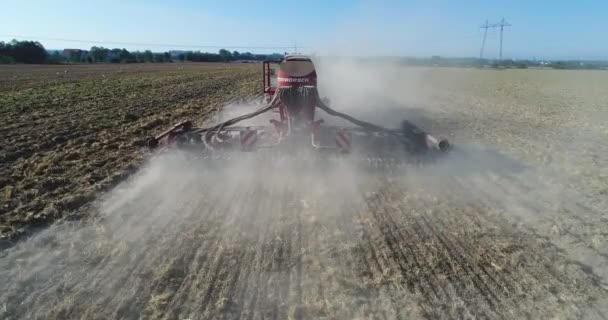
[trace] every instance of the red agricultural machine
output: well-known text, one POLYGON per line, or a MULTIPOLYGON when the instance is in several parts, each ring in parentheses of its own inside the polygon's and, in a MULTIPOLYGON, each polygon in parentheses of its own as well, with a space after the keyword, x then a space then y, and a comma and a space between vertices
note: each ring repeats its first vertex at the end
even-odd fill
POLYGON ((367 154, 392 154, 405 151, 410 154, 424 154, 445 152, 451 148, 447 140, 435 138, 405 119, 399 129, 390 129, 353 118, 330 108, 327 99, 321 99, 317 89, 317 76, 314 64, 309 57, 296 55, 286 56, 282 61, 264 61, 263 66, 263 89, 267 104, 256 111, 204 128, 194 127, 191 121, 185 121, 177 124, 168 130, 149 140, 148 145, 152 148, 176 145, 202 145, 204 151, 209 152, 230 149, 236 149, 248 152, 253 152, 269 148, 308 149, 341 154, 360 152, 367 154), (239 122, 256 117, 269 112, 277 113, 274 119, 270 119, 268 125, 257 126, 234 126, 239 122), (317 116, 319 109, 329 115, 340 118, 355 125, 347 127, 324 124, 324 120, 317 116))

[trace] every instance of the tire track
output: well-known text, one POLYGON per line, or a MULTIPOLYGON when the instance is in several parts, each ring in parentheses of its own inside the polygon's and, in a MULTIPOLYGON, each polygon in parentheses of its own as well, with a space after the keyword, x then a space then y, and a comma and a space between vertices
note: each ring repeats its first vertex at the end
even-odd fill
MULTIPOLYGON (((387 218, 387 212, 380 207, 376 199, 371 199, 365 199, 372 214, 380 226, 386 246, 390 252, 390 256, 394 258, 401 274, 405 281, 411 294, 415 295, 420 292, 425 299, 419 303, 426 306, 423 309, 423 316, 426 318, 432 318, 436 317, 432 305, 439 305, 439 299, 436 292, 427 288, 431 286, 427 277, 423 282, 418 280, 418 272, 422 269, 411 259, 415 259, 413 255, 408 258, 403 251, 402 245, 407 244, 399 240, 395 229, 396 225, 391 225, 392 221, 385 221, 387 218), (415 270, 414 276, 408 271, 415 270), (380 215, 381 211, 385 214, 380 215)), ((407 249, 411 255, 412 249, 408 247, 407 249)))
MULTIPOLYGON (((475 317, 484 317, 495 318, 499 315, 493 302, 487 294, 486 288, 479 281, 481 280, 475 270, 471 268, 467 260, 459 260, 454 258, 462 258, 453 254, 453 249, 445 238, 442 237, 443 233, 439 233, 437 230, 431 229, 427 231, 440 241, 434 243, 441 243, 445 249, 440 251, 449 254, 446 258, 450 261, 458 261, 461 270, 465 271, 472 284, 481 295, 488 305, 490 314, 487 314, 483 309, 479 309, 478 303, 473 301, 466 304, 470 307, 475 305, 476 313, 475 317)), ((379 202, 384 204, 385 208, 391 201, 385 198, 386 190, 393 190, 392 188, 390 189, 382 190, 385 192, 376 194, 379 202)), ((432 306, 431 309, 436 311, 441 310, 443 303, 439 296, 432 306)), ((457 283, 462 280, 453 277, 452 282, 457 283)), ((460 294, 461 297, 465 297, 469 295, 465 291, 460 294)), ((433 281, 427 276, 427 282, 432 285, 433 281)), ((393 220, 391 223, 397 226, 397 222, 393 220)), ((444 288, 442 288, 444 294, 448 295, 444 288)), ((429 251, 425 247, 422 252, 429 251)), ((420 252, 416 252, 415 255, 420 255, 420 252)), ((451 268, 454 270, 459 270, 459 268, 451 268)), ((400 209, 399 212, 404 213, 400 209)), ((432 317, 438 316, 437 314, 432 317)), ((452 299, 447 300, 451 301, 452 299)))
MULTIPOLYGON (((457 278, 451 275, 454 273, 458 274, 458 270, 463 270, 467 276, 466 279, 470 280, 475 289, 486 303, 489 308, 490 314, 486 314, 483 310, 475 308, 476 317, 483 316, 489 318, 495 318, 501 314, 497 311, 496 301, 500 300, 493 293, 486 284, 469 264, 467 259, 459 254, 441 232, 438 231, 428 219, 428 217, 422 210, 422 214, 419 216, 428 231, 426 233, 430 235, 437 240, 436 243, 439 243, 446 249, 438 251, 443 252, 444 260, 449 262, 452 272, 447 274, 451 281, 455 284, 461 283, 461 287, 459 294, 462 298, 468 296, 466 286, 461 277, 457 278), (456 262, 458 267, 453 266, 452 260, 456 262)), ((478 302, 472 301, 468 304, 469 308, 479 306, 478 302)), ((386 205, 391 201, 380 198, 379 202, 386 205)), ((382 194, 387 190, 391 190, 391 188, 382 189, 382 194)), ((406 217, 407 213, 400 210, 406 217)), ((392 186, 394 189, 396 186, 392 186)))
MULTIPOLYGON (((438 298, 438 305, 432 308, 447 314, 452 318, 460 318, 465 317, 461 309, 459 315, 454 315, 453 305, 456 301, 461 303, 466 304, 461 298, 461 295, 451 296, 448 292, 447 286, 452 283, 442 281, 437 273, 430 251, 434 251, 433 246, 429 246, 429 237, 424 233, 420 233, 420 225, 416 214, 406 213, 400 202, 398 205, 389 205, 395 202, 388 199, 386 194, 376 194, 377 198, 384 204, 385 208, 389 207, 393 210, 386 210, 386 214, 392 225, 401 226, 397 229, 400 235, 400 240, 405 242, 407 241, 413 243, 414 250, 412 250, 412 254, 417 260, 417 264, 424 272, 426 280, 436 293, 438 298), (406 217, 413 222, 407 223, 400 223, 400 221, 406 217), (401 213, 401 219, 399 219, 399 213, 401 213), (424 269, 430 269, 428 272, 424 269), (393 214, 396 213, 397 217, 393 214)), ((435 316, 442 316, 442 314, 438 314, 435 316)), ((435 244, 431 240, 430 244, 435 244)))
MULTIPOLYGON (((588 280, 594 281, 594 275, 584 276, 585 280, 580 277, 580 266, 576 265, 568 268, 577 273, 581 282, 567 283, 571 281, 572 275, 567 275, 562 271, 556 270, 554 266, 569 266, 571 262, 561 257, 562 253, 550 241, 547 237, 540 236, 532 227, 525 225, 518 231, 509 227, 510 223, 504 215, 487 214, 480 218, 486 226, 496 226, 501 234, 509 235, 509 246, 516 251, 522 251, 520 262, 525 268, 517 268, 516 272, 522 273, 517 279, 513 273, 510 281, 513 285, 518 287, 519 296, 530 300, 531 295, 536 299, 545 299, 545 305, 553 305, 553 308, 544 307, 555 314, 559 314, 557 310, 564 312, 571 312, 573 304, 590 303, 581 301, 573 302, 578 300, 578 296, 583 294, 581 290, 588 290, 588 280), (545 252, 541 255, 525 254, 529 252, 545 252), (564 292, 572 292, 570 298, 565 298, 564 292), (565 304, 565 299, 570 299, 569 303, 565 304)), ((525 182, 515 177, 509 179, 503 180, 501 185, 509 185, 502 190, 523 197, 517 187, 525 182)), ((479 204, 473 203, 467 205, 474 209, 465 211, 465 218, 473 212, 478 217, 481 212, 489 212, 479 204)), ((521 310, 522 306, 521 301, 512 300, 512 304, 517 304, 521 310)), ((595 287, 602 291, 600 283, 595 283, 595 287)), ((582 312, 574 311, 578 318, 582 316, 582 312)), ((535 305, 525 306, 532 311, 535 305)), ((494 249, 494 256, 498 253, 494 249)), ((507 254, 514 255, 512 251, 507 254)))
POLYGON ((194 216, 203 214, 196 224, 194 222, 195 230, 188 233, 206 235, 200 242, 196 243, 189 242, 185 246, 190 248, 195 254, 190 260, 189 267, 186 278, 181 282, 189 285, 181 285, 175 295, 171 298, 171 302, 167 309, 172 312, 162 312, 168 314, 178 315, 180 310, 184 308, 184 305, 189 308, 194 305, 198 304, 198 296, 197 292, 202 289, 200 285, 203 278, 208 270, 205 266, 210 260, 209 248, 217 247, 217 242, 221 237, 226 218, 223 214, 231 204, 221 192, 217 192, 211 199, 211 207, 201 202, 199 206, 191 212, 194 216), (215 232, 208 233, 209 229, 213 229, 215 232), (184 300, 189 301, 184 304, 184 300), (215 221, 215 223, 209 223, 215 221))

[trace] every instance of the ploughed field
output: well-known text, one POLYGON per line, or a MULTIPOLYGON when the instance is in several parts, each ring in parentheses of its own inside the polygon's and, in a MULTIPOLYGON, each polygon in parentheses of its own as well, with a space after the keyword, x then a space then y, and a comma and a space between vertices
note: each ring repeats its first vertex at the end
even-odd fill
POLYGON ((151 318, 174 319, 231 318, 404 318, 578 318, 601 319, 608 317, 608 215, 608 146, 608 73, 583 71, 442 69, 342 64, 330 65, 322 61, 318 66, 321 94, 330 96, 333 108, 391 127, 404 118, 454 142, 455 149, 447 156, 432 163, 395 165, 384 168, 362 167, 360 162, 337 158, 310 160, 288 155, 269 158, 247 153, 206 160, 186 152, 169 152, 151 160, 142 148, 145 138, 184 118, 209 119, 225 105, 230 114, 253 109, 262 102, 226 103, 236 98, 256 96, 260 88, 259 65, 177 64, 168 65, 0 67, 0 110, 4 120, 1 131, 1 221, 4 251, 0 251, 0 315, 4 318, 151 318))
POLYGON ((94 198, 99 191, 107 190, 135 170, 142 160, 141 150, 145 145, 146 139, 176 122, 190 117, 205 118, 221 107, 226 100, 256 94, 258 75, 256 67, 245 65, 198 64, 137 65, 15 66, 0 67, 0 110, 2 114, 0 162, 0 187, 2 191, 2 204, 0 208, 0 237, 10 239, 27 232, 29 228, 55 220, 81 207, 94 198))

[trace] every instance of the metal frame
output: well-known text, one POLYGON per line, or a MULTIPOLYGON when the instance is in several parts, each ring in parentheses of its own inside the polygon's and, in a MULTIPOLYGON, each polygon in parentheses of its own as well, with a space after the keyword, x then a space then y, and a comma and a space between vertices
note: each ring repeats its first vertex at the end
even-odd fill
MULTIPOLYGON (((288 106, 277 100, 273 105, 268 105, 263 112, 274 111, 280 113, 280 118, 270 120, 271 126, 226 126, 222 125, 208 128, 195 128, 190 121, 182 121, 164 132, 148 140, 148 146, 153 149, 160 145, 203 143, 211 151, 215 149, 232 148, 238 145, 242 151, 253 151, 258 148, 269 148, 298 141, 298 137, 305 139, 309 134, 311 147, 320 150, 334 150, 344 153, 350 152, 353 139, 368 138, 382 140, 398 138, 408 148, 414 151, 434 150, 447 151, 450 147, 448 141, 438 139, 421 130, 410 122, 404 120, 401 129, 387 129, 358 120, 330 109, 320 100, 317 105, 312 105, 312 117, 304 122, 295 123, 288 110, 288 106), (322 126, 323 119, 314 119, 314 110, 318 107, 332 115, 346 119, 361 127, 348 127, 322 126), (326 142, 333 135, 335 146, 320 144, 326 142), (247 134, 255 140, 249 140, 245 138, 247 134)), ((281 64, 281 61, 264 61, 262 65, 263 87, 263 92, 270 102, 277 92, 277 87, 272 86, 272 64, 281 64)))
POLYGON ((268 95, 271 96, 275 93, 277 88, 271 86, 271 65, 273 64, 277 64, 277 65, 281 63, 281 61, 263 61, 262 75, 263 79, 263 93, 268 95))

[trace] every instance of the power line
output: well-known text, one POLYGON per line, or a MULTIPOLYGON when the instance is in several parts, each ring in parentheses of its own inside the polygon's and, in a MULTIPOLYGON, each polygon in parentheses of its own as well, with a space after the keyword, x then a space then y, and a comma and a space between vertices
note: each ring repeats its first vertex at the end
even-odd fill
POLYGON ((499 25, 500 27, 500 45, 499 56, 499 60, 502 61, 503 57, 503 31, 505 26, 509 27, 512 24, 507 23, 503 17, 499 25))
POLYGON ((503 17, 502 19, 499 23, 489 24, 487 19, 484 25, 481 26, 482 29, 484 29, 484 33, 482 41, 482 45, 480 51, 480 60, 483 59, 484 48, 486 43, 487 33, 488 29, 499 28, 500 28, 500 35, 499 56, 499 60, 502 61, 503 57, 503 39, 504 27, 509 27, 511 26, 503 17))
MULTIPOLYGON (((208 45, 199 45, 171 44, 149 43, 122 42, 120 41, 108 41, 88 40, 76 39, 56 38, 32 36, 18 35, 0 34, 0 37, 20 38, 24 38, 36 40, 57 41, 94 44, 107 44, 133 46, 161 47, 182 48, 195 48, 218 49, 293 49, 293 46, 230 46, 208 45)), ((299 46, 299 48, 309 48, 305 47, 299 46)))
POLYGON ((489 28, 488 21, 486 18, 485 24, 480 28, 483 28, 484 30, 483 38, 481 47, 480 52, 480 60, 483 59, 483 54, 486 41, 488 28, 489 28))

